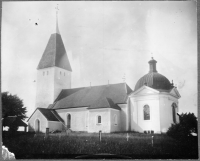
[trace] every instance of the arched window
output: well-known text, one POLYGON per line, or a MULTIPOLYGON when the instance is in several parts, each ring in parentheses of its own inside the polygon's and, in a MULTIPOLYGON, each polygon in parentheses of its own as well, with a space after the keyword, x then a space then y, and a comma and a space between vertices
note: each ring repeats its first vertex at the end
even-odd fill
POLYGON ((177 107, 176 103, 173 103, 172 106, 172 112, 173 122, 176 123, 176 115, 177 107))
POLYGON ((45 71, 43 71, 43 77, 45 75, 45 71))
POLYGON ((62 75, 62 72, 60 70, 60 75, 62 75))
POLYGON ((64 71, 64 75, 65 77, 65 73, 64 71))
POLYGON ((47 70, 47 74, 48 76, 48 72, 47 70))
POLYGON ((71 116, 72 115, 68 114, 66 120, 66 122, 67 128, 71 128, 71 116))
POLYGON ((101 120, 102 122, 101 117, 101 116, 97 116, 97 124, 101 124, 101 120))
POLYGON ((147 105, 146 104, 143 108, 144 116, 144 120, 150 120, 150 107, 147 105))
POLYGON ((115 113, 114 118, 114 125, 117 125, 118 124, 117 119, 117 115, 115 113))

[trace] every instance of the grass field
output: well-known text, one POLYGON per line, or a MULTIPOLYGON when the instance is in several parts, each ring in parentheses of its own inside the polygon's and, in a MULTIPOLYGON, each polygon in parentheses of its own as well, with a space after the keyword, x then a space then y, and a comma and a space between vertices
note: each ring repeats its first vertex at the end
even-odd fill
POLYGON ((129 139, 127 142, 127 133, 122 133, 102 134, 102 142, 99 141, 99 135, 95 133, 71 133, 68 135, 59 133, 57 134, 51 134, 46 139, 44 134, 40 134, 36 135, 29 133, 19 133, 14 136, 10 136, 4 133, 3 136, 3 143, 9 150, 15 154, 16 159, 30 159, 45 158, 43 159, 52 158, 74 158, 81 155, 86 154, 94 154, 105 153, 121 155, 129 156, 134 159, 194 159, 198 159, 198 144, 197 139, 192 138, 181 142, 173 139, 163 134, 149 134, 129 133, 129 139), (153 143, 153 147, 152 144, 152 136, 154 136, 153 143))

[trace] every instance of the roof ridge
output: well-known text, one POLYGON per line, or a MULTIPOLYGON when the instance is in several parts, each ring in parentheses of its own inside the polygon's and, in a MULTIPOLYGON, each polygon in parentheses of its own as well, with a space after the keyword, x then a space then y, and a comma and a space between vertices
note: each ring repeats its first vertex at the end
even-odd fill
POLYGON ((106 97, 106 99, 110 106, 110 108, 121 110, 121 108, 115 103, 114 102, 111 98, 106 97), (116 107, 117 105, 117 109, 116 107), (110 101, 110 102, 109 103, 109 101, 110 101), (118 109, 118 107, 119 107, 119 108, 118 109))
POLYGON ((110 99, 112 102, 111 98, 105 97, 103 97, 107 100, 106 101, 110 108, 111 108, 111 105, 108 99, 110 99))
MULTIPOLYGON (((57 35, 55 36, 55 54, 54 54, 54 61, 53 61, 54 66, 56 66, 57 46, 56 45, 57 44, 57 35)), ((57 33, 56 33, 57 34, 57 33)), ((60 36, 61 36, 61 35, 60 36)))
POLYGON ((60 118, 59 118, 54 114, 55 111, 57 113, 55 110, 52 109, 50 109, 51 113, 53 113, 53 115, 61 122, 63 123, 63 121, 60 120, 60 118), (52 111, 54 111, 52 112, 52 111))

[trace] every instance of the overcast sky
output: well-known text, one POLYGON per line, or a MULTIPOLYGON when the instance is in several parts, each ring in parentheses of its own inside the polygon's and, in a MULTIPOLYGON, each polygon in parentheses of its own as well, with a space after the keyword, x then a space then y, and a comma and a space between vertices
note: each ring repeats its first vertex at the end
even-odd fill
POLYGON ((149 66, 148 62, 152 56, 157 60, 157 71, 171 80, 176 84, 181 97, 179 101, 180 113, 191 112, 197 114, 197 20, 196 3, 189 1, 171 2, 167 1, 163 2, 123 1, 119 1, 115 2, 111 1, 97 1, 93 2, 89 1, 82 1, 72 2, 68 1, 66 2, 3 2, 2 7, 2 47, 1 55, 2 61, 2 91, 8 91, 12 94, 16 94, 23 100, 28 111, 27 116, 30 116, 35 109, 36 85, 37 80, 36 75, 37 71, 36 69, 44 51, 51 34, 55 33, 56 25, 56 12, 55 8, 58 4, 59 11, 58 16, 59 29, 72 67, 72 88, 89 86, 91 81, 92 86, 107 84, 109 79, 109 84, 119 83, 123 82, 124 73, 126 83, 134 90, 135 85, 138 80, 149 71, 149 66))

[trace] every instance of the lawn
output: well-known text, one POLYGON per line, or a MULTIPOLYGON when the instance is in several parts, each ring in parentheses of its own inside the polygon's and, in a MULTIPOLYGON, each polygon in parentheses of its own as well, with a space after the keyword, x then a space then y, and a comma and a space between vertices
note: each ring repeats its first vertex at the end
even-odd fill
POLYGON ((105 153, 121 155, 128 156, 134 159, 198 159, 198 143, 197 139, 192 138, 181 141, 175 140, 171 138, 164 134, 151 134, 129 133, 129 139, 127 142, 127 133, 122 133, 102 134, 102 139, 100 143, 99 138, 99 134, 95 133, 83 133, 71 133, 67 136, 65 133, 51 134, 46 139, 44 134, 40 134, 36 135, 32 133, 19 133, 14 136, 10 136, 4 133, 2 141, 5 146, 9 149, 9 151, 15 154, 16 159, 34 159, 41 158, 39 159, 56 158, 58 159, 63 158, 74 158, 81 155, 88 154, 94 154, 105 153), (152 146, 152 136, 154 136, 153 142, 152 146))

